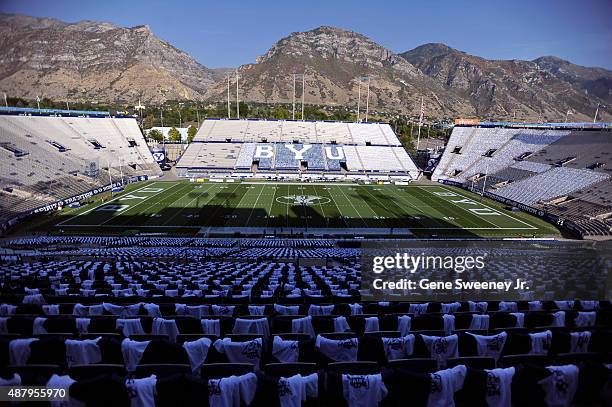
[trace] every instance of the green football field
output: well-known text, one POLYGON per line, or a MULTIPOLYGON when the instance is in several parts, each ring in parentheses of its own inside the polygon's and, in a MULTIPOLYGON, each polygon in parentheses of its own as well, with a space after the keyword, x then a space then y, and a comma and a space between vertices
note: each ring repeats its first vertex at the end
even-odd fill
POLYGON ((193 234, 218 231, 245 231, 247 227, 261 229, 268 233, 292 230, 339 229, 371 230, 384 228, 393 233, 406 233, 418 236, 477 236, 500 237, 557 235, 556 229, 543 221, 524 213, 511 212, 495 202, 488 200, 481 201, 479 196, 457 188, 441 185, 373 185, 252 182, 218 183, 211 182, 195 183, 186 181, 172 182, 153 181, 129 186, 126 191, 102 201, 98 200, 77 209, 63 209, 56 218, 55 229, 68 233, 114 233, 127 231, 193 234))

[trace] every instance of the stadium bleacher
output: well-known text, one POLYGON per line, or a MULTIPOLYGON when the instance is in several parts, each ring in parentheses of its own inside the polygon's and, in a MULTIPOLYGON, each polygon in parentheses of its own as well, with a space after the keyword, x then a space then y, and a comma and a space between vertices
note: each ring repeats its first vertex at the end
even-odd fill
POLYGON ((207 171, 224 173, 231 176, 235 170, 242 170, 238 176, 244 175, 244 170, 266 177, 275 172, 299 174, 335 173, 340 176, 349 173, 367 180, 369 174, 405 176, 407 180, 419 178, 420 172, 409 156, 388 124, 371 123, 314 122, 242 120, 206 120, 196 135, 192 144, 177 164, 178 173, 191 178, 194 174, 205 175, 207 171), (225 155, 223 143, 235 150, 240 150, 239 154, 225 155), (206 151, 209 158, 203 159, 201 151, 206 151))
MULTIPOLYGON (((566 402, 581 405, 599 404, 610 374, 608 366, 612 340, 612 305, 608 300, 416 301, 363 301, 360 285, 360 261, 329 239, 216 239, 196 238, 39 236, 5 241, 6 247, 20 248, 21 258, 0 264, 0 384, 37 385, 65 388, 72 401, 95 405, 129 405, 136 402, 149 406, 188 404, 266 406, 295 401, 292 405, 357 406, 350 392, 371 401, 371 405, 405 406, 408 394, 412 405, 543 405, 546 398, 556 394, 546 380, 563 379, 566 402), (302 255, 288 250, 330 250, 327 265, 304 265, 294 260, 302 255), (309 390, 295 400, 287 396, 285 380, 309 390), (228 259, 225 254, 211 255, 210 249, 238 249, 236 259, 228 259), (225 392, 236 395, 236 403, 225 404, 214 398, 225 392), (172 256, 173 251, 187 250, 190 262, 172 256), (504 403, 491 390, 492 383, 503 390, 504 403), (47 261, 38 262, 43 246, 47 261), (108 250, 101 258, 94 254, 103 249, 108 250), (342 391, 356 382, 356 390, 342 391), (292 259, 280 260, 278 256, 296 256, 292 259)), ((500 268, 519 270, 519 262, 510 258, 500 268)), ((463 250, 448 248, 443 253, 463 254, 463 250)))
POLYGON ((0 165, 0 206, 3 210, 0 219, 1 223, 49 203, 81 194, 109 183, 108 166, 112 176, 118 180, 122 176, 159 175, 160 171, 152 156, 135 120, 128 118, 101 117, 97 118, 79 117, 31 116, 0 115, 1 154, 0 165), (93 173, 89 172, 88 165, 93 162, 97 170, 93 173), (21 153, 16 155, 13 149, 18 149, 21 153))
POLYGON ((455 127, 442 157, 432 176, 434 181, 459 183, 469 188, 480 191, 485 187, 490 196, 530 206, 552 215, 561 225, 568 221, 572 231, 583 237, 602 238, 612 236, 612 153, 611 133, 606 130, 572 130, 482 127, 455 127))

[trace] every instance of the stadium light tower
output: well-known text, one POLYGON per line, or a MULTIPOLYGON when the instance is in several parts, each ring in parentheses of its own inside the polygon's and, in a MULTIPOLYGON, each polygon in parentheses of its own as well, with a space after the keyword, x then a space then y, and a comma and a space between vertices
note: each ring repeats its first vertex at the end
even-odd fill
POLYGON ((595 123, 597 119, 598 113, 600 107, 605 108, 607 107, 603 105, 599 103, 598 102, 595 114, 593 121, 593 123, 595 123))
POLYGON ((237 116, 238 120, 240 118, 239 109, 239 79, 238 70, 236 70, 236 92, 237 110, 237 116))
POLYGON ((293 78, 293 89, 292 108, 292 120, 295 120, 295 102, 296 84, 296 75, 298 75, 294 73, 292 74, 293 78))
POLYGON ((369 102, 369 90, 370 80, 369 76, 363 76, 358 78, 358 91, 357 112, 357 122, 360 122, 360 104, 361 86, 363 82, 367 82, 366 110, 365 121, 367 122, 368 118, 369 102))
POLYGON ((360 108, 360 102, 361 84, 361 78, 358 78, 358 91, 357 110, 357 122, 359 122, 360 108))
POLYGON ((179 109, 178 108, 179 118, 179 127, 182 128, 182 113, 181 115, 182 106, 185 104, 181 102, 178 103, 179 109))
POLYGON ((367 88, 366 105, 366 109, 365 122, 368 122, 369 106, 370 85, 370 78, 371 77, 367 76, 367 88))
POLYGON ((162 132, 162 142, 164 151, 165 153, 165 136, 164 132, 163 115, 163 104, 160 109, 160 113, 162 132))
POLYGON ((228 120, 230 117, 230 77, 228 73, 227 78, 227 114, 228 120))
POLYGON ((302 75, 302 103, 301 118, 303 122, 304 120, 304 110, 305 92, 305 71, 302 75))
POLYGON ((421 100, 421 104, 419 120, 419 125, 417 139, 417 145, 416 150, 418 155, 419 146, 420 142, 421 128, 423 124, 424 120, 424 111, 425 113, 424 104, 424 97, 422 97, 421 100))
POLYGON ((139 99, 138 105, 134 106, 134 107, 138 112, 140 117, 141 127, 143 123, 142 111, 145 109, 145 106, 141 104, 141 100, 139 99))

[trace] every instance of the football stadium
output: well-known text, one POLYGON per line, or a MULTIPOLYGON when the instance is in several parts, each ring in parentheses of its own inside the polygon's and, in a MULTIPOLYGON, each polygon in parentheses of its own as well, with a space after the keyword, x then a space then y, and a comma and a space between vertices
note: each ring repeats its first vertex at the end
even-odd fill
MULTIPOLYGON (((515 386, 540 386, 529 377, 544 366, 561 366, 574 381, 574 401, 597 405, 608 381, 612 312, 609 300, 609 249, 590 246, 610 238, 610 124, 572 124, 485 123, 456 125, 428 181, 386 123, 206 119, 175 165, 176 176, 168 176, 162 171, 167 153, 161 146, 148 146, 134 117, 111 116, 108 112, 45 111, 5 108, 0 116, 3 157, 1 201, 4 233, 1 270, 3 276, 0 333, 6 383, 68 389, 70 397, 90 405, 123 403, 153 385, 156 405, 208 400, 211 405, 268 405, 268 391, 283 399, 276 386, 289 379, 315 388, 305 402, 331 405, 346 399, 334 389, 348 379, 386 386, 388 405, 404 405, 402 386, 421 379, 412 391, 427 402, 432 379, 442 374, 460 378, 489 368, 512 394, 512 403, 529 405, 532 395, 515 386), (377 290, 368 287, 368 257, 395 252, 416 256, 423 253, 461 259, 476 252, 488 261, 487 272, 468 274, 475 281, 486 276, 485 290, 436 294, 430 281, 449 277, 441 263, 418 282, 418 289, 377 290), (244 387, 238 404, 214 404, 213 386, 230 379, 244 387), (520 292, 509 293, 511 280, 526 279, 520 292), (183 395, 176 394, 188 381, 191 385, 183 395), (276 383, 266 390, 265 379, 276 383)), ((450 392, 450 399, 468 405, 484 396, 477 383, 471 392, 450 392)))
POLYGON ((371 98, 359 93, 355 120, 283 119, 243 116, 230 110, 230 79, 227 75, 227 117, 197 117, 197 131, 187 141, 153 140, 139 113, 140 101, 133 111, 60 109, 8 105, 0 108, 0 406, 34 402, 57 406, 132 406, 288 407, 307 406, 388 407, 421 406, 610 406, 612 396, 612 122, 590 122, 510 121, 457 117, 447 120, 447 133, 437 148, 418 148, 425 119, 422 97, 416 148, 408 146, 403 133, 380 113, 373 122, 360 116, 361 97, 371 98))

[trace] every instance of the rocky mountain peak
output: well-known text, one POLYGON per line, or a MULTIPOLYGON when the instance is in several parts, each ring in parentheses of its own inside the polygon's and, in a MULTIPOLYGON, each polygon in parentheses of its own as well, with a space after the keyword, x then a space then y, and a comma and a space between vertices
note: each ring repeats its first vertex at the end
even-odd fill
POLYGON ((0 16, 0 27, 11 27, 0 30, 0 56, 0 86, 10 94, 25 97, 34 97, 38 95, 71 100, 82 100, 131 101, 140 98, 143 102, 162 101, 169 99, 200 99, 217 78, 215 73, 197 62, 187 54, 155 36, 150 27, 146 25, 124 28, 108 23, 84 20, 74 23, 66 23, 58 20, 5 14, 0 16))

